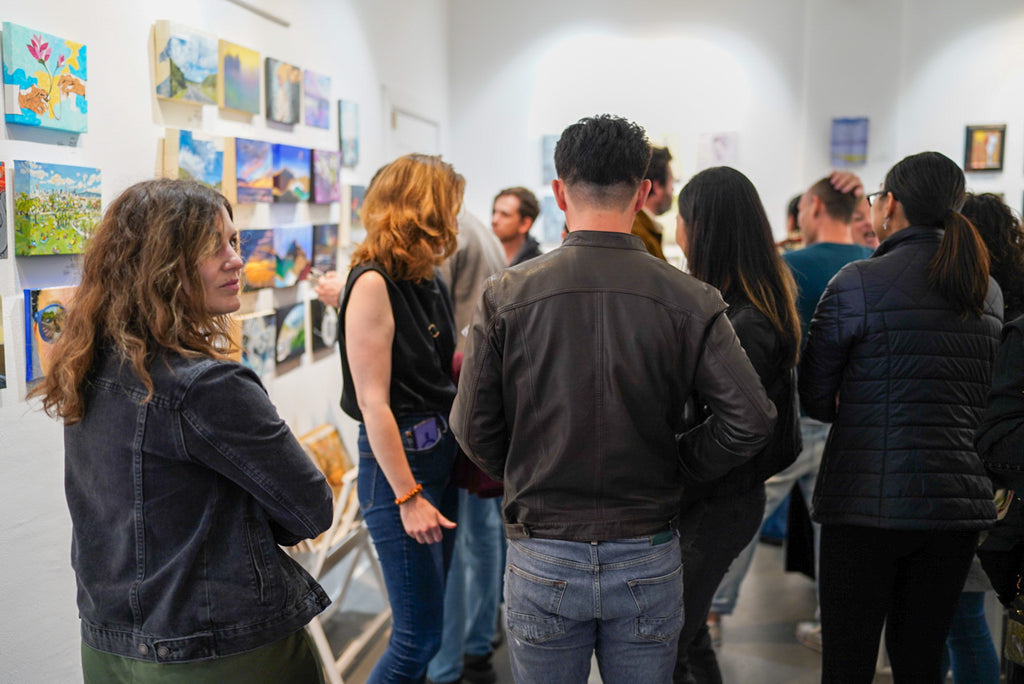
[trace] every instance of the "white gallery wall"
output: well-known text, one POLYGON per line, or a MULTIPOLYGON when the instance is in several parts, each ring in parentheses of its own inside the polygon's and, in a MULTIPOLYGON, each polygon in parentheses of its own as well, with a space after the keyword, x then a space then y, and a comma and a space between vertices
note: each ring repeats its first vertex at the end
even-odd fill
MULTIPOLYGON (((313 148, 338 149, 336 109, 332 109, 332 128, 327 131, 301 125, 287 127, 207 108, 153 99, 151 37, 154 20, 169 19, 332 77, 332 99, 356 100, 360 107, 360 161, 356 168, 343 170, 342 183, 365 184, 385 159, 388 140, 384 102, 396 103, 438 123, 447 121, 446 12, 444 0, 304 0, 300 3, 251 2, 281 14, 291 25, 286 28, 224 0, 105 0, 89 6, 67 0, 2 4, 1 19, 87 44, 89 64, 89 129, 74 148, 34 141, 23 131, 0 126, 0 157, 8 171, 8 198, 15 159, 100 167, 104 207, 128 184, 154 176, 158 143, 166 127, 192 128, 216 135, 245 137, 313 148)), ((0 391, 0 614, 0 683, 81 682, 74 578, 70 566, 70 523, 63 495, 62 428, 25 401, 23 289, 75 283, 71 257, 14 257, 12 235, 8 260, 0 260, 0 279, 8 388, 0 391)), ((340 369, 336 353, 317 361, 307 354, 297 369, 264 381, 283 418, 299 435, 324 422, 342 423, 346 444, 355 449, 354 424, 339 413, 340 369)), ((241 228, 338 221, 340 206, 298 205, 236 206, 236 225, 241 228)), ((243 307, 283 306, 308 294, 305 283, 295 287, 246 295, 243 307)))
POLYGON ((738 140, 736 167, 749 176, 759 190, 777 234, 781 236, 787 199, 830 171, 829 138, 832 117, 869 116, 868 164, 856 169, 871 187, 880 182, 889 166, 908 154, 934 148, 961 163, 966 124, 1008 123, 1004 173, 969 175, 969 187, 1005 193, 1010 206, 1020 210, 1024 159, 1024 6, 1018 0, 985 0, 976 3, 942 0, 638 0, 628 3, 609 0, 518 1, 450 0, 451 154, 456 167, 468 177, 467 201, 473 212, 488 216, 495 191, 511 185, 525 185, 540 194, 551 194, 541 183, 541 135, 555 134, 580 117, 609 111, 643 124, 653 141, 670 145, 681 182, 696 172, 699 135, 734 131, 738 140))

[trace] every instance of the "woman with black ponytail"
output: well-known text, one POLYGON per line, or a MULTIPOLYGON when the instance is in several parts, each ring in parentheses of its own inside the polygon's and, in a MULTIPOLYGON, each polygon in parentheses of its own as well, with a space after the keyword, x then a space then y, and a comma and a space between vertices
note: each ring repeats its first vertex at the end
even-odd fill
MULTIPOLYGON (((992 485, 972 445, 998 348, 1003 306, 1001 291, 989 275, 989 255, 977 231, 959 211, 964 200, 964 175, 952 160, 934 151, 906 157, 889 171, 879 191, 870 194, 873 227, 881 242, 871 259, 851 263, 834 276, 816 308, 799 368, 800 400, 810 417, 833 423, 814 492, 813 518, 822 524, 819 585, 823 636, 823 682, 872 682, 883 623, 895 682, 940 682, 945 639, 981 532, 995 522, 992 485)), ((845 190, 858 189, 859 181, 851 176, 845 190)))

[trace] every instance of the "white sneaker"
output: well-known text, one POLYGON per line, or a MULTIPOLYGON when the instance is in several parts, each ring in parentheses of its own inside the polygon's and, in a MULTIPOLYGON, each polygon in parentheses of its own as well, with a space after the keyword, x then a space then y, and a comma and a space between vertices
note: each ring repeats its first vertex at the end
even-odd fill
POLYGON ((796 639, 803 645, 820 653, 822 650, 822 632, 820 622, 812 621, 804 621, 798 623, 796 629, 796 639))

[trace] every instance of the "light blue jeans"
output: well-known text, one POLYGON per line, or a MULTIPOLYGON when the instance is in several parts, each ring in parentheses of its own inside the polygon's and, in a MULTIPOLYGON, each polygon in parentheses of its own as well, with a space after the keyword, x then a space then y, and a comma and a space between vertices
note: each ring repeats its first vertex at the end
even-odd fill
POLYGON ((500 595, 503 549, 505 541, 501 515, 501 497, 484 499, 459 489, 458 531, 445 590, 444 619, 441 648, 430 663, 427 672, 429 679, 435 682, 452 682, 458 680, 462 672, 464 655, 485 655, 491 651, 491 642, 494 636, 500 595))
MULTIPOLYGON (((794 482, 798 483, 806 502, 810 505, 830 425, 807 417, 800 417, 803 448, 794 463, 765 482, 766 505, 762 521, 770 517, 792 489, 794 482)), ((718 587, 712 602, 711 611, 723 615, 730 615, 735 608, 741 584, 750 567, 759 537, 755 536, 733 561, 718 587)), ((817 565, 818 551, 820 543, 820 525, 814 523, 815 564, 817 565)))
POLYGON ((678 535, 665 533, 664 538, 655 537, 599 542, 577 542, 531 538, 510 540, 505 575, 506 624, 514 680, 534 684, 584 684, 588 679, 592 653, 596 655, 601 676, 604 684, 630 684, 671 681, 679 632, 683 622, 683 580, 678 535))

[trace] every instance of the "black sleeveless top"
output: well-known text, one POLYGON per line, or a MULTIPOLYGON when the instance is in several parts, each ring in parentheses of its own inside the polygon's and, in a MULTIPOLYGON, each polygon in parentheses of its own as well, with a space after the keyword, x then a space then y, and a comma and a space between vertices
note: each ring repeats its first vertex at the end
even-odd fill
POLYGON ((342 410, 356 420, 362 421, 346 352, 345 314, 353 285, 360 276, 370 270, 380 273, 385 279, 395 324, 395 332, 392 346, 390 394, 391 409, 396 417, 422 413, 439 413, 448 417, 457 389, 452 378, 452 359, 455 347, 455 328, 452 303, 446 286, 440 277, 418 283, 407 280, 394 281, 377 262, 363 262, 350 271, 340 305, 340 354, 343 377, 342 410))

